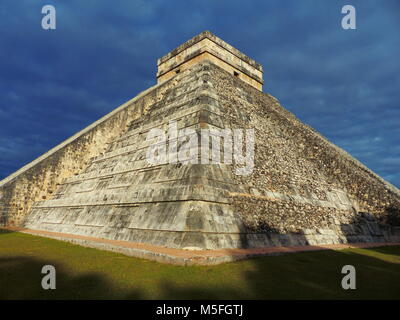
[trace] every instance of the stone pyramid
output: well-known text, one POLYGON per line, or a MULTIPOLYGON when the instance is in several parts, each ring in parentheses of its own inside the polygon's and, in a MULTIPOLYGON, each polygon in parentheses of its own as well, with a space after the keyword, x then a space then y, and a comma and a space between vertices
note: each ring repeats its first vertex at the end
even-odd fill
POLYGON ((21 226, 32 229, 143 243, 183 249, 253 248, 257 247, 329 244, 335 243, 400 241, 400 191, 285 110, 273 96, 262 92, 263 78, 262 66, 206 30, 158 60, 158 83, 34 161, 0 182, 0 224, 7 226, 21 226), (176 142, 178 153, 184 145, 180 138, 168 134, 172 124, 179 130, 190 128, 199 142, 203 130, 254 130, 254 162, 250 175, 238 174, 239 163, 213 160, 213 152, 227 153, 221 144, 199 143, 199 154, 206 150, 210 156, 208 165, 200 161, 152 163, 148 162, 148 151, 154 141, 148 138, 151 129, 160 129, 168 139, 168 147, 176 142))

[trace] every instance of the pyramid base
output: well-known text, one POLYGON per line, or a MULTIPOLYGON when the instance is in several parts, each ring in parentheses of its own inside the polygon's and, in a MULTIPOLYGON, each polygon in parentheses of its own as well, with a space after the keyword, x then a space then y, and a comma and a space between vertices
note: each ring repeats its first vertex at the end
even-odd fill
POLYGON ((243 249, 196 250, 189 250, 170 248, 126 241, 112 240, 61 233, 19 228, 4 228, 8 230, 15 231, 60 240, 87 247, 116 252, 126 255, 175 265, 212 265, 263 256, 279 255, 291 253, 302 252, 326 250, 339 250, 351 248, 365 248, 387 246, 400 245, 400 238, 394 239, 397 242, 377 242, 355 243, 328 244, 314 245, 288 246, 279 246, 243 249))

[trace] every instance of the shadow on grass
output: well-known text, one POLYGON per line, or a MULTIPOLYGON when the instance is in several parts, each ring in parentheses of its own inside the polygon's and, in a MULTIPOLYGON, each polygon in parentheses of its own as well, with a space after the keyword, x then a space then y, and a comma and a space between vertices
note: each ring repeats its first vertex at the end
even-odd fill
POLYGON ((13 233, 14 231, 6 229, 2 229, 0 226, 0 236, 6 234, 13 233))
MULTIPOLYGON (((66 271, 64 267, 58 263, 54 263, 29 257, 4 257, 0 259, 0 300, 11 299, 109 299, 122 299, 126 297, 113 289, 113 285, 109 280, 108 282, 102 274, 91 273, 74 275, 70 272, 66 271), (41 286, 42 279, 45 275, 41 274, 42 266, 51 264, 56 268, 56 290, 44 290, 41 286)), ((141 296, 139 292, 132 290, 129 294, 129 299, 140 299, 141 296)))
MULTIPOLYGON (((156 282, 158 294, 153 298, 172 299, 400 299, 400 264, 375 257, 384 254, 390 257, 400 257, 400 247, 384 247, 386 248, 363 249, 369 252, 366 256, 353 250, 339 251, 325 251, 290 254, 282 256, 266 257, 208 267, 187 267, 167 266, 174 276, 163 276, 156 282), (355 265, 357 272, 357 290, 342 290, 341 285, 342 276, 341 269, 346 264, 355 265), (183 277, 182 268, 192 268, 183 277)), ((68 270, 60 263, 28 257, 0 257, 0 299, 137 299, 152 298, 146 286, 139 289, 132 287, 120 288, 110 281, 106 271, 99 273, 74 273, 68 270), (42 290, 41 285, 42 276, 41 269, 46 264, 55 265, 57 272, 57 290, 42 290)), ((147 261, 149 265, 149 276, 161 266, 147 261)), ((136 264, 145 263, 141 259, 129 258, 136 264)), ((147 279, 138 278, 135 282, 142 282, 147 279)))
POLYGON ((237 264, 248 265, 250 270, 244 271, 243 275, 247 288, 239 288, 234 285, 212 290, 206 286, 199 286, 195 288, 179 287, 169 281, 163 282, 163 290, 173 299, 400 299, 400 264, 383 260, 374 256, 378 253, 390 254, 395 257, 400 257, 400 247, 386 247, 374 249, 362 249, 361 252, 367 251, 368 255, 358 253, 354 250, 338 251, 324 251, 290 254, 282 256, 273 256, 253 259, 229 264, 232 268, 237 264), (345 275, 341 273, 342 267, 350 264, 356 268, 356 280, 357 286, 356 290, 344 290, 341 286, 342 279, 345 275))
MULTIPOLYGON (((400 246, 334 251, 329 250, 264 257, 213 266, 201 266, 181 267, 161 264, 102 251, 98 251, 86 254, 95 249, 75 250, 76 246, 53 240, 16 233, 15 239, 9 242, 10 247, 26 241, 22 246, 23 250, 16 253, 9 251, 8 256, 0 256, 0 299, 186 299, 400 299, 400 246), (41 270, 44 265, 54 265, 57 271, 57 290, 43 290, 41 286, 42 277, 41 270), (352 265, 356 268, 357 290, 342 290, 341 281, 344 276, 341 272, 343 265, 352 265), (96 272, 82 273, 83 268, 70 269, 75 263, 84 265, 90 263, 99 267, 96 272), (41 252, 55 254, 53 259, 40 259, 41 252), (124 267, 117 274, 108 268, 121 265, 124 267), (128 280, 124 287, 121 282, 115 281, 115 277, 123 277, 128 280), (74 263, 67 260, 80 255, 74 263), (116 264, 105 264, 111 259, 116 264)), ((0 230, 0 236, 13 232, 0 230)))

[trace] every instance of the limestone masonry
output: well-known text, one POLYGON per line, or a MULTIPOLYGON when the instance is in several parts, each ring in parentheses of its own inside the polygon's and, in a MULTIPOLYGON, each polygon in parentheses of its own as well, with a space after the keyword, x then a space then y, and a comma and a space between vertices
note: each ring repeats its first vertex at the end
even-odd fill
POLYGON ((389 242, 400 241, 400 191, 299 120, 280 105, 277 99, 262 92, 262 66, 212 34, 205 31, 158 60, 158 83, 34 161, 0 182, 0 225, 12 226, 115 240, 122 240, 183 249, 255 248, 259 247, 309 245, 360 242, 389 242), (223 164, 173 164, 151 165, 146 160, 146 151, 149 145, 146 135, 153 127, 167 131, 168 125, 173 120, 177 122, 178 128, 192 128, 197 132, 205 128, 254 129, 256 141, 253 174, 246 176, 235 175, 235 165, 223 164))

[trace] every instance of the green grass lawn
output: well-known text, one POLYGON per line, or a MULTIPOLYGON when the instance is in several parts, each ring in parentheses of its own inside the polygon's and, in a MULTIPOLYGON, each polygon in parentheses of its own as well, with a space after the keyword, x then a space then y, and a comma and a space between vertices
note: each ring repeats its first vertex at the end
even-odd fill
POLYGON ((104 251, 74 245, 60 241, 14 232, 0 231, 0 299, 400 299, 400 246, 365 249, 351 249, 340 251, 322 251, 266 257, 212 266, 196 266, 184 267, 163 264, 104 251), (48 264, 55 266, 57 271, 57 290, 42 290, 41 285, 41 267, 48 264), (347 264, 355 266, 357 273, 357 290, 342 290, 341 285, 341 267, 347 264))

